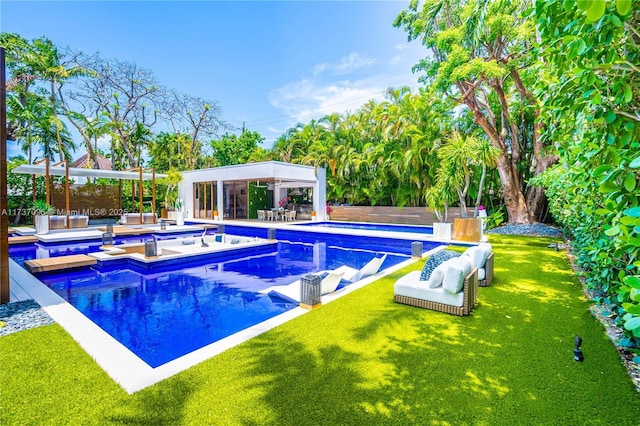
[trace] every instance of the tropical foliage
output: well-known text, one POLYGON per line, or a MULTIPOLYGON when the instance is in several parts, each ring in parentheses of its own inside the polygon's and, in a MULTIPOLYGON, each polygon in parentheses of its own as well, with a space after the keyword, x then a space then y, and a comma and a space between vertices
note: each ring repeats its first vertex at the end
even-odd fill
POLYGON ((414 67, 414 71, 422 71, 421 81, 456 104, 468 109, 473 114, 473 119, 499 153, 497 163, 505 205, 511 222, 524 223, 540 219, 544 212, 544 195, 541 187, 527 184, 528 177, 540 174, 557 159, 547 148, 551 141, 541 139, 542 123, 539 119, 540 107, 532 90, 540 64, 532 50, 535 33, 532 22, 524 12, 530 3, 524 0, 506 1, 427 0, 422 3, 412 0, 408 8, 396 18, 394 25, 406 30, 409 40, 419 40, 431 53, 414 67))
POLYGON ((565 2, 547 0, 536 3, 534 12, 541 40, 537 52, 548 65, 538 87, 538 92, 543 98, 545 109, 544 121, 551 123, 545 136, 557 143, 560 162, 546 173, 540 181, 546 185, 553 214, 565 227, 572 240, 577 255, 576 260, 583 270, 586 285, 596 296, 597 300, 610 306, 614 316, 627 331, 627 337, 623 344, 637 346, 640 338, 640 171, 640 26, 640 9, 635 1, 596 2, 565 2))
MULTIPOLYGON (((77 146, 68 130, 75 127, 95 167, 98 153, 110 158, 114 168, 150 166, 164 172, 274 159, 328 169, 327 198, 336 203, 430 207, 444 219, 448 206, 487 205, 491 223, 500 223, 505 212, 510 222, 525 223, 544 218, 548 196, 550 211, 570 236, 587 285, 599 301, 611 306, 613 316, 627 329, 626 345, 637 346, 640 338, 640 107, 640 8, 637 0, 593 1, 412 0, 393 24, 405 30, 410 40, 418 40, 425 46, 425 58, 413 67, 423 85, 416 91, 407 87, 389 88, 383 101, 370 100, 354 112, 330 115, 291 127, 269 149, 261 146, 264 139, 258 132, 245 129, 238 135, 230 132, 217 102, 187 95, 163 86, 150 71, 130 63, 58 48, 46 37, 28 41, 16 34, 0 33, 0 43, 7 51, 8 82, 8 135, 20 144, 27 159, 12 161, 11 168, 22 161, 71 159, 77 146), (100 152, 99 140, 108 140, 108 152, 100 152)), ((17 206, 26 206, 31 183, 27 178, 10 180, 17 206)), ((158 198, 171 205, 175 200, 174 185, 169 183, 158 198)), ((44 185, 39 179, 35 186, 39 192, 44 185)))

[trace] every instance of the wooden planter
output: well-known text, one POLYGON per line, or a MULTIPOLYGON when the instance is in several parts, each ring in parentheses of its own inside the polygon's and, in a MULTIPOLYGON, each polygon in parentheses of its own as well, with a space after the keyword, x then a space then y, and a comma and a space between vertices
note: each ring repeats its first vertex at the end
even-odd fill
POLYGON ((454 224, 453 228, 454 232, 453 238, 454 240, 471 242, 480 242, 482 235, 482 220, 478 219, 466 218, 467 219, 459 218, 454 219, 454 224))

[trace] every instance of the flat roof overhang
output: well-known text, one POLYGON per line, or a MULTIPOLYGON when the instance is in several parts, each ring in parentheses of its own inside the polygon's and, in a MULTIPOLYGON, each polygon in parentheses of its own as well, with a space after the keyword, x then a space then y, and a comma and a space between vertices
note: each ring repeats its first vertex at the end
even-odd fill
POLYGON ((317 182, 316 167, 285 163, 274 161, 269 162, 253 163, 204 169, 192 171, 183 172, 183 177, 186 182, 195 182, 214 181, 221 180, 226 182, 233 181, 259 181, 279 184, 283 187, 310 186, 317 182))
MULTIPOLYGON (((69 167, 68 172, 70 177, 81 177, 104 178, 130 180, 140 180, 140 175, 139 171, 123 171, 95 169, 77 168, 69 167)), ((37 175, 46 175, 46 165, 42 164, 35 165, 33 164, 23 164, 13 169, 13 173, 37 175)), ((62 166, 49 166, 49 176, 66 176, 66 167, 62 166)), ((153 180, 154 176, 153 173, 142 172, 142 180, 153 180)), ((168 177, 166 174, 155 173, 155 179, 168 177)))

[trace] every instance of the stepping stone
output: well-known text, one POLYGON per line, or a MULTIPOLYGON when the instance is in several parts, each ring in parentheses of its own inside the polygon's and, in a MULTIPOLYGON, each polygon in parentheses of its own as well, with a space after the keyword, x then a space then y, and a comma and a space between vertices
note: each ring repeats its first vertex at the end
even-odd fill
POLYGON ((59 270, 93 265, 97 263, 97 259, 83 254, 78 255, 73 255, 39 259, 29 260, 24 262, 25 266, 29 269, 30 272, 34 273, 59 270))
POLYGON ((8 237, 8 245, 23 244, 38 242, 39 241, 38 237, 31 235, 24 235, 22 236, 14 236, 8 237))

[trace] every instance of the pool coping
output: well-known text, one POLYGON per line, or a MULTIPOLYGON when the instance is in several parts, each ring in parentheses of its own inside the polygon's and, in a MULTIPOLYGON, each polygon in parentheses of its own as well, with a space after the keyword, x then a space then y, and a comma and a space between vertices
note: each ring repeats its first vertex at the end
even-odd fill
MULTIPOLYGON (((298 307, 269 319, 154 368, 150 366, 70 304, 13 260, 9 258, 10 276, 20 284, 24 291, 40 305, 54 321, 64 328, 69 334, 95 361, 106 373, 128 393, 132 394, 192 367, 246 341, 310 311, 298 307)), ((419 260, 415 258, 410 258, 379 273, 359 281, 333 293, 322 297, 322 304, 329 303, 363 287, 385 276, 395 272, 419 260)), ((423 258, 437 251, 444 249, 445 244, 423 253, 423 258)))

